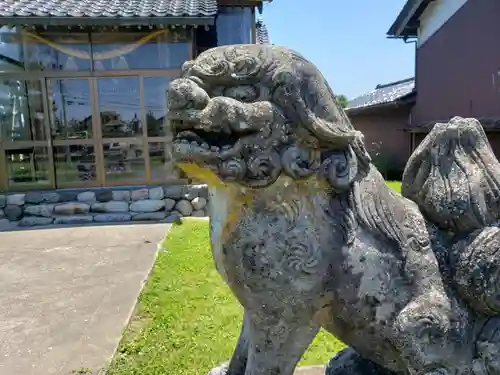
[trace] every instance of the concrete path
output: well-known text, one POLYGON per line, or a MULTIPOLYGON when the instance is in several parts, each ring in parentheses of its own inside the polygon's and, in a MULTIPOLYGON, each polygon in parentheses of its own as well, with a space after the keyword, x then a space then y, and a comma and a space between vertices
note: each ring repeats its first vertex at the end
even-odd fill
POLYGON ((48 229, 0 233, 0 374, 19 375, 69 375, 83 369, 97 371, 108 363, 121 337, 122 331, 128 320, 143 284, 155 260, 157 245, 169 227, 165 224, 152 224, 48 229))

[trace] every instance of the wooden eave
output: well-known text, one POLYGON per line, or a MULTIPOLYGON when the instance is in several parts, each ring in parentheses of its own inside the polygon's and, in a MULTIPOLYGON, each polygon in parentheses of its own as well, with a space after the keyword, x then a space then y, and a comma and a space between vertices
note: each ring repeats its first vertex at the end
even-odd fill
POLYGON ((435 0, 407 0, 406 3, 387 33, 387 37, 398 38, 404 38, 404 39, 418 36, 419 20, 420 17, 429 4, 435 0))
POLYGON ((263 4, 264 3, 269 3, 273 1, 274 0, 218 0, 218 5, 221 6, 259 6, 263 4))

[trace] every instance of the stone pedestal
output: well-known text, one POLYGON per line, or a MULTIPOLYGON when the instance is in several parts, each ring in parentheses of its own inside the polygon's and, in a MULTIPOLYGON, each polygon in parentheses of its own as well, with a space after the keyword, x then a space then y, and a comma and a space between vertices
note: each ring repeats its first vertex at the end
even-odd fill
MULTIPOLYGON (((294 375, 325 375, 325 366, 321 365, 317 366, 308 366, 296 369, 294 375)), ((221 366, 213 369, 206 375, 225 375, 225 369, 226 371, 225 364, 221 366)))
POLYGON ((296 370, 294 375, 325 375, 325 366, 321 365, 322 366, 311 366, 300 368, 296 370))

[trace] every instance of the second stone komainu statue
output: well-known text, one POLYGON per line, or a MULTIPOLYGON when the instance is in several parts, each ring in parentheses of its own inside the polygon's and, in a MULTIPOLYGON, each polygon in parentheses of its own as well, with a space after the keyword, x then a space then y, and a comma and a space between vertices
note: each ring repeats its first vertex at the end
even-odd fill
POLYGON ((328 375, 399 374, 421 375, 442 374, 500 374, 498 358, 499 336, 498 282, 500 231, 497 225, 500 167, 477 120, 457 118, 435 127, 409 160, 403 181, 403 197, 388 187, 368 156, 362 134, 353 128, 321 73, 301 55, 284 47, 257 45, 237 45, 213 48, 184 65, 182 77, 172 82, 168 90, 170 124, 174 133, 173 156, 178 166, 194 177, 209 184, 211 245, 216 268, 244 308, 243 326, 231 361, 219 371, 227 375, 292 375, 299 359, 322 327, 350 346, 329 362, 328 375))

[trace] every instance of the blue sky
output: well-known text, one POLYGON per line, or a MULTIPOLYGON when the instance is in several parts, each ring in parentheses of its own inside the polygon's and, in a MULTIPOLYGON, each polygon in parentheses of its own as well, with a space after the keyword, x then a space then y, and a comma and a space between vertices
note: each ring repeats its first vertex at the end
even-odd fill
POLYGON ((350 99, 374 89, 377 84, 383 84, 414 76, 414 50, 416 46, 412 43, 406 44, 401 40, 387 39, 386 33, 407 0, 276 0, 265 6, 262 17, 268 27, 272 43, 292 48, 314 63, 324 74, 335 93, 343 93, 350 99))

